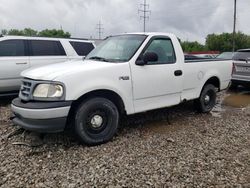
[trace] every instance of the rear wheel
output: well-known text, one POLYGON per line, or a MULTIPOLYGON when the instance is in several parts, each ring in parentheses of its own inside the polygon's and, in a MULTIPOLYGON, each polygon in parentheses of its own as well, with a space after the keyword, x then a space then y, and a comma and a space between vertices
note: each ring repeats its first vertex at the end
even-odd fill
POLYGON ((75 121, 74 125, 75 131, 81 142, 90 145, 96 145, 104 143, 112 139, 117 130, 118 126, 119 118, 119 113, 117 108, 114 103, 107 99, 97 97, 99 98, 93 98, 83 102, 78 108, 75 114, 75 121))
POLYGON ((198 110, 199 112, 206 113, 211 111, 215 105, 216 103, 216 90, 215 86, 211 84, 206 84, 208 85, 205 85, 201 93, 199 98, 195 100, 195 106, 198 110))

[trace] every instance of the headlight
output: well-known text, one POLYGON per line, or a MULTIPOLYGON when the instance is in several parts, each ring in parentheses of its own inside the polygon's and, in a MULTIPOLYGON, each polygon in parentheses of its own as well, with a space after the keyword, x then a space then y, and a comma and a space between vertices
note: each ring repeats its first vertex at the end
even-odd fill
POLYGON ((63 87, 61 85, 57 84, 38 84, 35 89, 33 93, 33 97, 38 98, 61 98, 63 95, 63 87))

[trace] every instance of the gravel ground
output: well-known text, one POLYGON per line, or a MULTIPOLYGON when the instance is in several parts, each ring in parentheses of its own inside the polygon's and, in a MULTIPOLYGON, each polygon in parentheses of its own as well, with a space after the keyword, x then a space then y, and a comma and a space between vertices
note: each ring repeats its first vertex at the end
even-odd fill
POLYGON ((242 108, 230 107, 224 98, 233 95, 225 92, 220 94, 218 104, 211 114, 201 114, 194 112, 191 103, 170 108, 139 114, 122 121, 122 125, 116 137, 110 142, 101 146, 91 147, 81 146, 70 132, 55 134, 40 135, 24 131, 15 126, 8 120, 10 116, 9 100, 5 99, 0 105, 0 187, 7 187, 124 187, 250 187, 250 108, 246 107, 245 99, 242 108))

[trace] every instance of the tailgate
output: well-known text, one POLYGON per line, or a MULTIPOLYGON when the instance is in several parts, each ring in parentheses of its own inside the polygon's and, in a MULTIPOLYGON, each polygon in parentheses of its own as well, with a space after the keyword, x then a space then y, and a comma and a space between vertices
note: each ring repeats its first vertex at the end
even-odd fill
POLYGON ((245 62, 235 62, 234 65, 233 78, 235 77, 242 76, 242 78, 247 79, 249 79, 250 82, 250 64, 245 62))

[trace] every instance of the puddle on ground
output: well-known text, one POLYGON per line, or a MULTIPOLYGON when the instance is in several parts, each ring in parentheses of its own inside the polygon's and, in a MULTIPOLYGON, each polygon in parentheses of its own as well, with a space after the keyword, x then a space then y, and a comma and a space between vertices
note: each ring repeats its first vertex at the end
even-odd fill
POLYGON ((149 133, 153 133, 151 132, 158 134, 165 134, 170 133, 170 134, 179 130, 186 129, 187 126, 182 124, 178 124, 174 123, 175 124, 170 124, 166 121, 159 121, 155 122, 150 122, 145 124, 143 130, 149 133))
POLYGON ((242 93, 236 94, 233 93, 226 97, 225 98, 223 101, 223 103, 224 105, 236 108, 244 108, 250 105, 250 92, 246 92, 242 93))
MULTIPOLYGON (((239 109, 241 110, 249 106, 250 106, 250 92, 248 91, 242 91, 238 93, 232 92, 226 92, 226 91, 218 95, 216 104, 212 111, 210 112, 212 116, 218 118, 222 118, 222 114, 228 110, 232 110, 234 107, 237 111, 239 109)), ((175 121, 173 124, 173 119, 171 118, 169 123, 167 119, 162 120, 158 120, 146 121, 143 126, 142 128, 142 132, 144 136, 146 136, 152 133, 161 134, 168 134, 169 132, 170 136, 173 132, 175 132, 179 131, 183 129, 188 129, 186 128, 190 125, 183 122, 175 121)))
POLYGON ((146 124, 145 127, 146 131, 148 131, 160 134, 164 134, 170 130, 169 126, 170 128, 170 126, 167 121, 159 121, 157 122, 151 122, 146 124))

